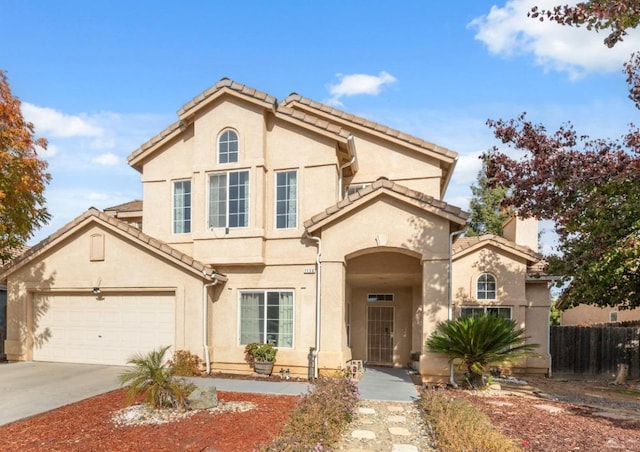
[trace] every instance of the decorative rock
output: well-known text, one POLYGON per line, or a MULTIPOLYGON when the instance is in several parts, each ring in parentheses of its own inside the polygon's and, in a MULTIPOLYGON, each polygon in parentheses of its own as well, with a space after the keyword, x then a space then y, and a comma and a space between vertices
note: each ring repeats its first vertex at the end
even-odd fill
POLYGON ((552 414, 557 414, 564 411, 563 409, 558 407, 549 405, 540 404, 538 405, 534 405, 534 407, 552 414))
POLYGON ((375 409, 371 408, 364 407, 360 407, 357 411, 361 414, 374 414, 376 413, 375 409))
POLYGON ((391 452, 419 452, 418 448, 414 445, 404 444, 393 444, 391 452))
POLYGON ((407 428, 399 427, 391 427, 387 430, 393 435, 404 436, 410 436, 411 434, 407 428))
POLYGON ((404 410, 405 409, 401 406, 389 406, 387 409, 392 412, 403 412, 404 410))
POLYGON ((191 409, 209 409, 218 406, 217 392, 215 387, 211 386, 198 386, 195 390, 191 392, 188 397, 189 405, 191 409))
POLYGON ((395 416, 390 416, 387 418, 388 422, 397 423, 406 423, 406 417, 404 416, 393 415, 395 416))
POLYGON ((352 438, 369 440, 370 439, 375 439, 376 437, 375 433, 371 431, 365 430, 355 430, 351 433, 352 438))

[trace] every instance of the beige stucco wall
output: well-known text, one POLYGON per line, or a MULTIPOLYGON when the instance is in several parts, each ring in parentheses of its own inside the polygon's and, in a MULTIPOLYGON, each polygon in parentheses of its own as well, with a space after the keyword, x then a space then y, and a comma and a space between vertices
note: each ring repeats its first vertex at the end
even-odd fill
POLYGON ((635 321, 640 320, 640 309, 626 310, 620 310, 616 307, 607 307, 603 308, 591 305, 580 305, 561 312, 561 325, 585 325, 610 322, 610 314, 613 312, 617 313, 617 322, 635 321))
POLYGON ((384 176, 405 186, 440 199, 440 183, 443 176, 439 162, 425 154, 416 152, 408 152, 397 147, 394 152, 390 152, 388 143, 378 138, 359 132, 354 132, 354 139, 358 160, 359 169, 355 176, 345 180, 345 186, 351 184, 372 183, 380 177, 384 176))
POLYGON ((202 353, 202 281, 194 274, 160 259, 144 248, 112 232, 106 227, 93 223, 71 235, 23 268, 11 274, 8 279, 7 334, 6 349, 9 360, 29 360, 32 356, 33 335, 37 326, 37 313, 31 313, 32 293, 67 293, 90 294, 93 287, 100 287, 102 296, 108 299, 110 293, 139 293, 170 292, 175 293, 175 349, 186 349, 196 353, 202 353), (90 239, 92 235, 104 235, 104 261, 90 261, 90 239))
POLYGON ((453 266, 453 295, 455 316, 460 315, 461 306, 502 306, 511 308, 512 318, 520 328, 525 328, 530 343, 535 343, 539 345, 536 352, 540 354, 541 358, 530 358, 516 366, 516 371, 524 371, 538 373, 545 373, 549 367, 548 344, 548 330, 550 299, 547 282, 527 282, 526 277, 527 262, 522 258, 506 252, 495 246, 487 246, 477 251, 455 259, 453 266), (497 287, 497 298, 493 300, 476 300, 477 278, 483 273, 490 273, 496 277, 497 287))

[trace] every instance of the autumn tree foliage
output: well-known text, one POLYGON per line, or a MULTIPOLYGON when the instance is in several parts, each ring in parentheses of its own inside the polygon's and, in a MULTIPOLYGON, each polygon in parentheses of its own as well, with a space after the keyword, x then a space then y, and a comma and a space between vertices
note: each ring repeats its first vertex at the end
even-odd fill
POLYGON ((575 5, 561 5, 548 10, 533 7, 528 16, 542 20, 548 19, 566 25, 578 27, 584 26, 589 30, 610 30, 609 36, 605 37, 604 42, 608 47, 612 47, 627 35, 627 29, 637 27, 640 22, 640 2, 636 0, 592 0, 585 2, 580 2, 575 5))
POLYGON ((38 158, 37 149, 46 149, 47 141, 43 138, 35 138, 33 125, 24 119, 21 110, 21 104, 18 98, 12 95, 6 74, 0 70, 0 262, 7 260, 11 254, 11 250, 20 249, 32 235, 35 229, 46 224, 50 217, 45 207, 44 189, 51 177, 46 171, 47 166, 46 162, 38 158))
MULTIPOLYGON (((558 237, 558 254, 549 258, 549 273, 561 276, 559 284, 566 287, 558 300, 562 306, 572 306, 580 303, 631 308, 640 307, 640 131, 631 123, 628 133, 619 139, 594 139, 578 134, 570 122, 551 133, 543 125, 531 123, 524 114, 514 120, 487 121, 496 137, 509 147, 526 152, 523 159, 515 160, 496 148, 483 156, 488 161, 487 172, 493 184, 507 188, 508 196, 504 202, 522 216, 554 220, 558 237)), ((593 1, 571 7, 557 7, 551 12, 537 12, 566 25, 587 24, 597 30, 607 28, 612 29, 606 45, 613 45, 624 36, 628 28, 637 26, 640 17, 638 1, 593 1)), ((629 87, 629 97, 640 110, 640 54, 636 53, 624 67, 629 87)))
POLYGON ((503 203, 506 196, 506 189, 501 186, 491 186, 490 181, 487 176, 487 162, 483 161, 482 167, 478 173, 476 182, 471 187, 472 197, 470 201, 470 215, 465 232, 466 237, 477 236, 485 234, 490 234, 501 235, 503 231, 503 225, 509 216, 509 210, 503 207, 503 203))

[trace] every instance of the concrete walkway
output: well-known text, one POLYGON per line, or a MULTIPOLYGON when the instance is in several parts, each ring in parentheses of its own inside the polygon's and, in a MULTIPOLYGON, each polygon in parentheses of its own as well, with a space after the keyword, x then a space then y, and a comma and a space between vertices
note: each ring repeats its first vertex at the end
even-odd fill
POLYGON ((419 396, 416 387, 413 383, 409 374, 409 370, 405 368, 367 367, 358 385, 360 391, 361 399, 366 400, 380 400, 406 402, 411 402, 417 400, 419 396))
POLYGON ((116 389, 120 387, 117 376, 127 368, 116 366, 36 362, 0 363, 0 426, 25 418, 116 389))

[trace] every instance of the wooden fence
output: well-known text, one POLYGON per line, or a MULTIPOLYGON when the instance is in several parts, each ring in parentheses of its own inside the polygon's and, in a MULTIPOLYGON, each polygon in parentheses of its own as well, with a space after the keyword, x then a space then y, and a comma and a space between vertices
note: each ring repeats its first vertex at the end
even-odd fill
POLYGON ((551 328, 550 347, 553 373, 567 373, 591 375, 615 375, 618 364, 624 363, 629 364, 629 378, 640 378, 640 327, 608 326, 589 326, 585 327, 571 326, 555 326, 551 328))

